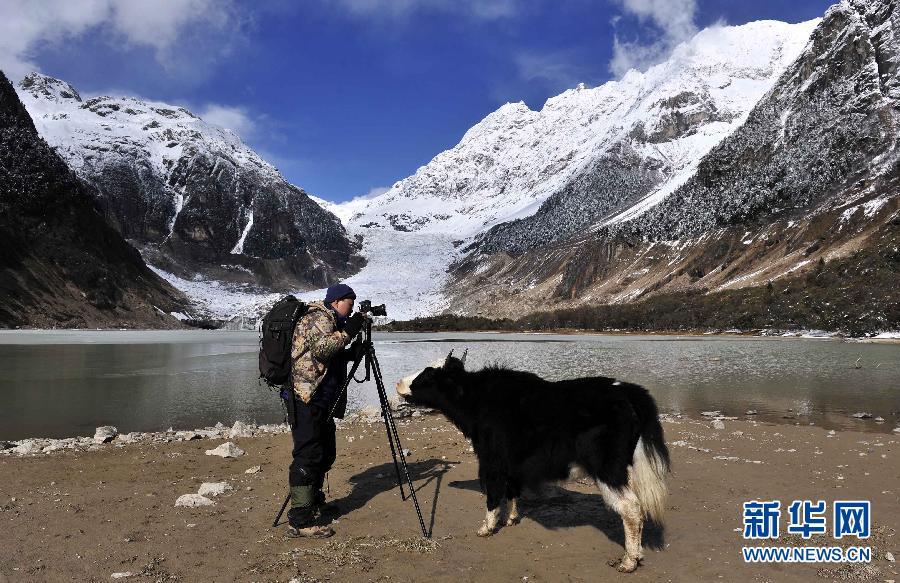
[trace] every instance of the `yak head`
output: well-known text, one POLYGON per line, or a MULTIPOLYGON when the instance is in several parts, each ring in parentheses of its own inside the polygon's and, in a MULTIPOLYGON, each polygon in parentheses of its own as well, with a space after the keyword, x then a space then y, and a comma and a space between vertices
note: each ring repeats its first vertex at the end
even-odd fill
POLYGON ((460 358, 455 358, 452 352, 444 359, 433 362, 423 370, 409 375, 397 382, 396 389, 398 394, 411 404, 429 407, 445 411, 446 406, 452 402, 459 395, 460 389, 459 379, 465 373, 464 365, 467 352, 460 358))

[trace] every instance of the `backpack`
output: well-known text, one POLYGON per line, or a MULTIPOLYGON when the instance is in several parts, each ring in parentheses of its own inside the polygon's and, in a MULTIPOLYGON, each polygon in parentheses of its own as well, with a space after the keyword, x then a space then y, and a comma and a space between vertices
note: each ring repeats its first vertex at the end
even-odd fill
POLYGON ((291 351, 293 334, 298 320, 308 312, 308 305, 291 295, 287 295, 276 303, 263 319, 261 327, 259 357, 260 379, 264 380, 271 387, 279 387, 288 383, 291 369, 291 351))

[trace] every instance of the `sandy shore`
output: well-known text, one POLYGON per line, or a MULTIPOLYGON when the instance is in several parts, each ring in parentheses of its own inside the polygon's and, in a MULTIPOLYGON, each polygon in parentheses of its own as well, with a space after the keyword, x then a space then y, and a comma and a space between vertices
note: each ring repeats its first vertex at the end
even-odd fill
POLYGON ((334 525, 338 535, 328 540, 294 540, 269 526, 285 495, 290 438, 273 427, 249 437, 230 439, 247 453, 235 459, 210 456, 204 452, 226 442, 226 432, 178 442, 190 436, 144 437, 132 443, 115 442, 90 449, 63 449, 37 455, 8 454, 0 457, 0 516, 5 534, 0 540, 0 581, 291 581, 590 581, 619 579, 637 581, 900 581, 898 565, 887 558, 900 556, 900 435, 826 431, 820 428, 726 420, 723 429, 713 429, 711 420, 665 419, 664 426, 674 462, 666 527, 645 531, 646 557, 636 574, 620 575, 606 563, 622 555, 622 522, 605 508, 592 485, 575 481, 523 496, 524 520, 486 540, 474 535, 485 513, 476 478, 476 462, 467 442, 442 416, 428 416, 399 420, 403 446, 411 450, 410 463, 430 540, 422 540, 413 505, 400 500, 382 423, 360 420, 343 424, 338 431, 339 458, 329 478, 330 494, 344 512, 334 525), (874 555, 870 564, 745 564, 740 554, 743 501, 780 499, 785 507, 794 499, 826 500, 830 508, 833 500, 872 500, 872 536, 866 541, 818 536, 804 543, 797 535, 783 536, 772 545, 870 546, 874 555), (232 489, 214 498, 213 506, 194 508, 174 507, 178 496, 196 492, 203 482, 227 482, 232 489))

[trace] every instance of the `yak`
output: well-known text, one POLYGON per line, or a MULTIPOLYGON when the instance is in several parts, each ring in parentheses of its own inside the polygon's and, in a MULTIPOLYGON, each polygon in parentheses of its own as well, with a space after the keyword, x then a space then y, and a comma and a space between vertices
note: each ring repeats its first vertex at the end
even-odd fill
POLYGON ((626 553, 616 567, 621 572, 633 572, 642 558, 641 536, 645 517, 661 523, 667 492, 665 480, 671 462, 654 400, 644 387, 602 376, 550 382, 534 374, 495 366, 472 372, 464 370, 465 355, 456 359, 451 351, 448 357, 398 381, 396 391, 410 404, 433 408, 444 414, 471 442, 478 461, 478 478, 487 503, 486 519, 476 534, 485 537, 497 532, 502 503, 506 501, 506 526, 517 524, 520 518, 517 502, 523 488, 534 488, 545 482, 562 481, 579 475, 593 478, 605 503, 623 519, 626 553))

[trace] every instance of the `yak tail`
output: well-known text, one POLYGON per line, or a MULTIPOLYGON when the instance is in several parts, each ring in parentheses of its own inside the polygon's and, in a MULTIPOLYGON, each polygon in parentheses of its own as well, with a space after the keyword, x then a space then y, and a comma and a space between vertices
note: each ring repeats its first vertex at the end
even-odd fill
POLYGON ((628 485, 639 500, 643 514, 658 523, 662 522, 667 494, 666 477, 670 470, 670 460, 655 402, 646 390, 640 387, 634 387, 639 390, 631 392, 630 399, 641 425, 640 435, 633 456, 632 466, 629 468, 628 485))

